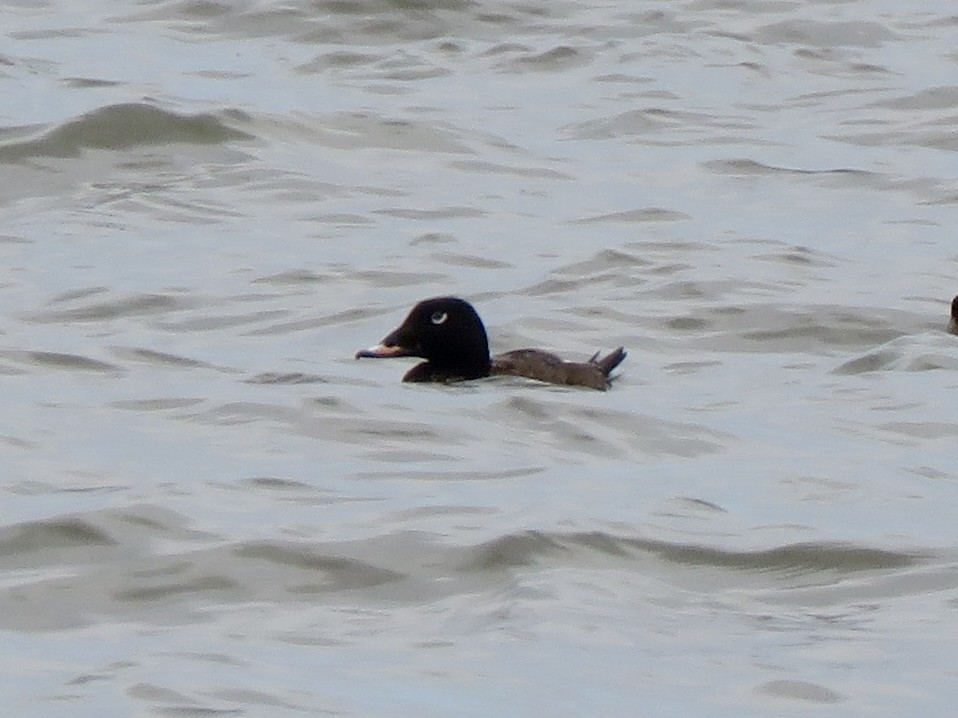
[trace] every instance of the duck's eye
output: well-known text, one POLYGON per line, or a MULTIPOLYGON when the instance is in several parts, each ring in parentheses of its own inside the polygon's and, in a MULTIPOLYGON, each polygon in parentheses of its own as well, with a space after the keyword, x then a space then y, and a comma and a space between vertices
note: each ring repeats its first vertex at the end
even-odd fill
POLYGON ((431 322, 435 325, 439 325, 444 323, 448 317, 448 313, 441 311, 437 311, 432 314, 431 318, 431 322))

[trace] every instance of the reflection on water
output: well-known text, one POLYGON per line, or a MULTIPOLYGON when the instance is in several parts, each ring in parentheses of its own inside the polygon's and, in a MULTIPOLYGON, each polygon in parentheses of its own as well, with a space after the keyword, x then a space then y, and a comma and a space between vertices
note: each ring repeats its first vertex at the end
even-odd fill
POLYGON ((890 10, 883 1, 733 7, 725 3, 358 3, 296 5, 163 3, 0 10, 9 42, 0 59, 5 102, 0 129, 3 426, 1 430, 0 621, 18 715, 50 715, 51 706, 167 715, 329 713, 350 715, 551 714, 634 715, 636 703, 659 715, 749 715, 835 705, 845 713, 943 712, 956 581, 952 503, 958 347, 948 329, 948 303, 955 294, 953 72, 949 5, 890 10), (419 298, 453 292, 473 301, 486 321, 493 352, 537 346, 574 358, 623 344, 630 353, 613 388, 605 394, 505 377, 449 385, 402 385, 402 365, 354 362, 354 349, 387 333, 419 298))

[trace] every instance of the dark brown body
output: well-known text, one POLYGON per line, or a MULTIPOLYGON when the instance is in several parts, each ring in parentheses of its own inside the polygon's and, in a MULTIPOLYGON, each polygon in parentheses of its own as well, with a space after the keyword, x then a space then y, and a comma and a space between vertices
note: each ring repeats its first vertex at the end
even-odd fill
POLYGON ((581 386, 601 390, 608 389, 611 371, 624 359, 626 354, 623 348, 618 348, 607 356, 600 359, 597 353, 588 362, 576 362, 566 361, 551 353, 536 349, 521 349, 503 353, 492 357, 490 375, 504 375, 519 376, 554 384, 581 386))

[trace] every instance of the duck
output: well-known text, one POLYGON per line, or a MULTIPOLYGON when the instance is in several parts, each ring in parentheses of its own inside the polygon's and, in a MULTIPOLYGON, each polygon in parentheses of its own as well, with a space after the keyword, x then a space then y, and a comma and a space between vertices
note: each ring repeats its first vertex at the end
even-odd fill
POLYGON ((491 356, 485 327, 477 311, 468 301, 454 296, 441 296, 422 300, 415 305, 400 326, 390 333, 378 345, 358 351, 355 358, 417 357, 426 360, 412 367, 403 377, 402 382, 439 382, 446 383, 477 379, 492 376, 519 376, 552 384, 578 386, 601 390, 608 389, 613 378, 610 373, 626 358, 626 351, 621 346, 602 358, 598 352, 585 362, 566 361, 554 354, 540 349, 519 349, 491 356))
POLYGON ((958 296, 955 296, 951 304, 951 315, 948 327, 949 333, 958 334, 958 296))

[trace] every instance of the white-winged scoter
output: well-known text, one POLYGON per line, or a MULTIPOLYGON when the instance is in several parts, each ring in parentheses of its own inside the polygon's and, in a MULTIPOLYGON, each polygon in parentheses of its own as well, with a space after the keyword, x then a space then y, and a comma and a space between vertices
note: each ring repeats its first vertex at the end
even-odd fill
POLYGON ((554 384, 582 386, 602 390, 608 389, 611 379, 610 373, 627 357, 622 346, 601 359, 597 353, 586 362, 570 362, 548 352, 536 349, 523 349, 507 352, 490 357, 487 335, 482 321, 471 304, 457 297, 437 297, 424 300, 415 305, 402 324, 382 340, 379 345, 358 352, 355 358, 418 357, 426 360, 413 367, 403 378, 403 382, 449 382, 474 379, 495 375, 519 376, 554 384))

